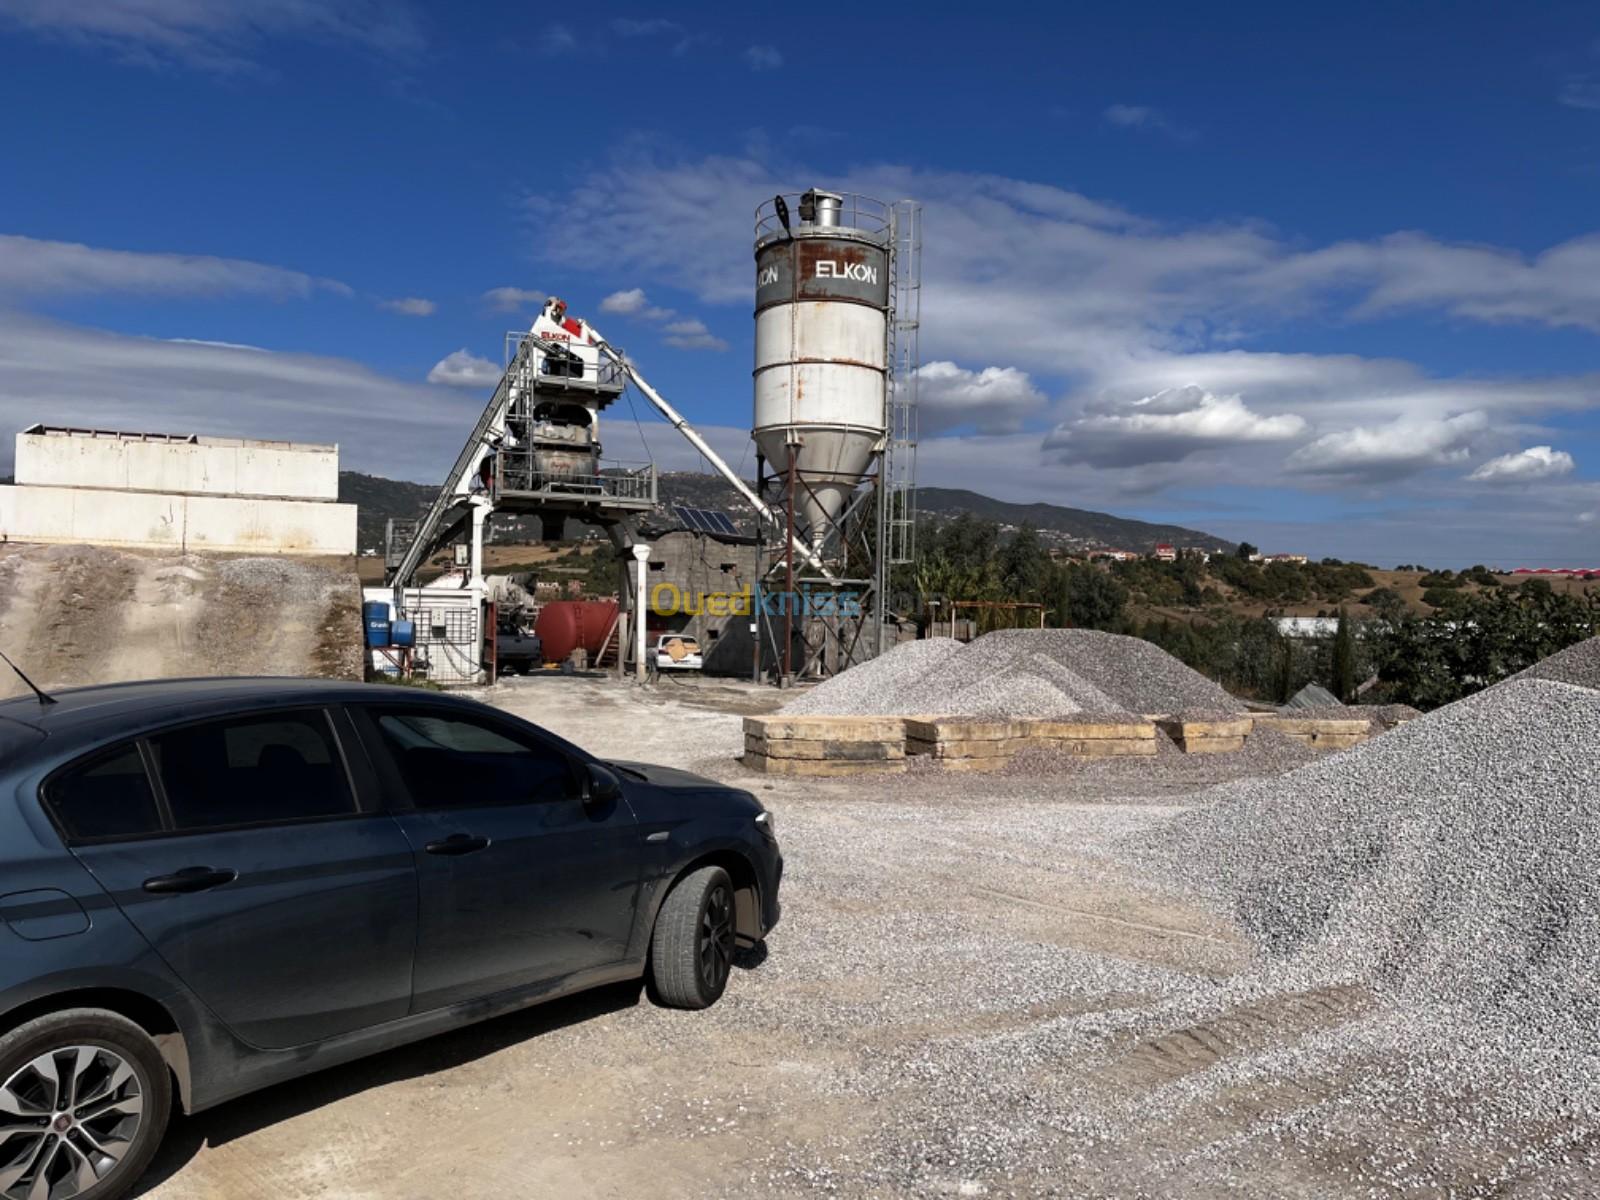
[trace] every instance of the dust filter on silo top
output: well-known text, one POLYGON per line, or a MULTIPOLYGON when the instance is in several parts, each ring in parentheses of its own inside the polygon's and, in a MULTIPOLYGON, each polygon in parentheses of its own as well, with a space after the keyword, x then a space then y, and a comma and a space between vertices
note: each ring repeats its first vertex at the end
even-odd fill
POLYGON ((758 209, 755 247, 756 281, 753 439, 777 476, 788 473, 792 454, 801 482, 796 486, 795 521, 813 547, 820 549, 829 528, 882 449, 887 429, 886 389, 891 268, 891 209, 880 201, 813 190, 794 198, 776 197, 758 209))

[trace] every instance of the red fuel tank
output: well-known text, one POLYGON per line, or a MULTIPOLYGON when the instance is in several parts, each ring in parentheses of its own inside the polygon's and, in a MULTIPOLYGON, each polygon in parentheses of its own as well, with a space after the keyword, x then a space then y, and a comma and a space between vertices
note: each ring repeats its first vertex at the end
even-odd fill
POLYGON ((558 600, 543 604, 533 630, 542 643, 544 660, 548 662, 563 662, 575 648, 583 647, 592 659, 598 652, 617 615, 618 605, 616 600, 558 600))

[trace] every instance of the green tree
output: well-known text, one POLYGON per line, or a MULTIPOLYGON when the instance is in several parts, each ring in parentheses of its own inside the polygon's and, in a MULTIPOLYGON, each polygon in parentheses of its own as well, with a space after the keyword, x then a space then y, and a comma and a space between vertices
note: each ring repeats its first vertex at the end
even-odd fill
POLYGON ((1332 651, 1332 690, 1341 703, 1348 703, 1354 698, 1356 684, 1355 641, 1352 627, 1345 610, 1340 607, 1332 651))
POLYGON ((1371 608, 1381 618, 1388 621, 1398 620, 1405 611, 1405 602, 1399 593, 1388 587, 1378 587, 1367 593, 1363 598, 1363 602, 1371 608))
POLYGON ((1237 547, 1235 553, 1237 558, 1243 560, 1248 560, 1250 557, 1259 553, 1258 547, 1248 542, 1240 542, 1237 547))
POLYGON ((1054 607, 1058 626, 1120 631, 1127 626, 1126 607, 1129 596, 1128 590, 1109 573, 1095 566, 1069 563, 1058 574, 1054 591, 1054 607))
POLYGON ((1048 555, 1043 548, 1036 530, 1032 525, 1023 524, 1006 543, 1000 554, 999 573, 1002 585, 1009 598, 1020 601, 1037 602, 1041 601, 1050 563, 1048 555))

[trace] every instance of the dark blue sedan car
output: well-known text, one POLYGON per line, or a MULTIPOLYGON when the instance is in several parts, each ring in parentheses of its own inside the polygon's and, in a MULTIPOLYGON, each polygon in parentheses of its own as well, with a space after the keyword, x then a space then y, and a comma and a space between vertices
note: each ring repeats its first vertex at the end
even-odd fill
POLYGON ((0 702, 0 1199, 110 1200, 128 1190, 156 1152, 174 1097, 190 1113, 279 1081, 583 988, 644 976, 658 1002, 693 1009, 715 1003, 725 988, 736 947, 756 944, 776 922, 782 861, 769 815, 751 794, 671 769, 597 759, 539 728, 468 700, 395 688, 285 679, 213 679, 120 684, 0 702))

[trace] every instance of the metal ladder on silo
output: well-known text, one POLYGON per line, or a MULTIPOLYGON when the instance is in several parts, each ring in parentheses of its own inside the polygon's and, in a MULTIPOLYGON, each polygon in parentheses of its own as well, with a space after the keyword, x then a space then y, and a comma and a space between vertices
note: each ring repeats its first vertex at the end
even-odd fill
POLYGON ((918 429, 916 393, 919 350, 922 225, 921 205, 905 199, 894 204, 891 211, 891 294, 888 417, 888 432, 882 469, 886 516, 883 530, 888 564, 911 563, 915 554, 916 502, 915 494, 918 429))

